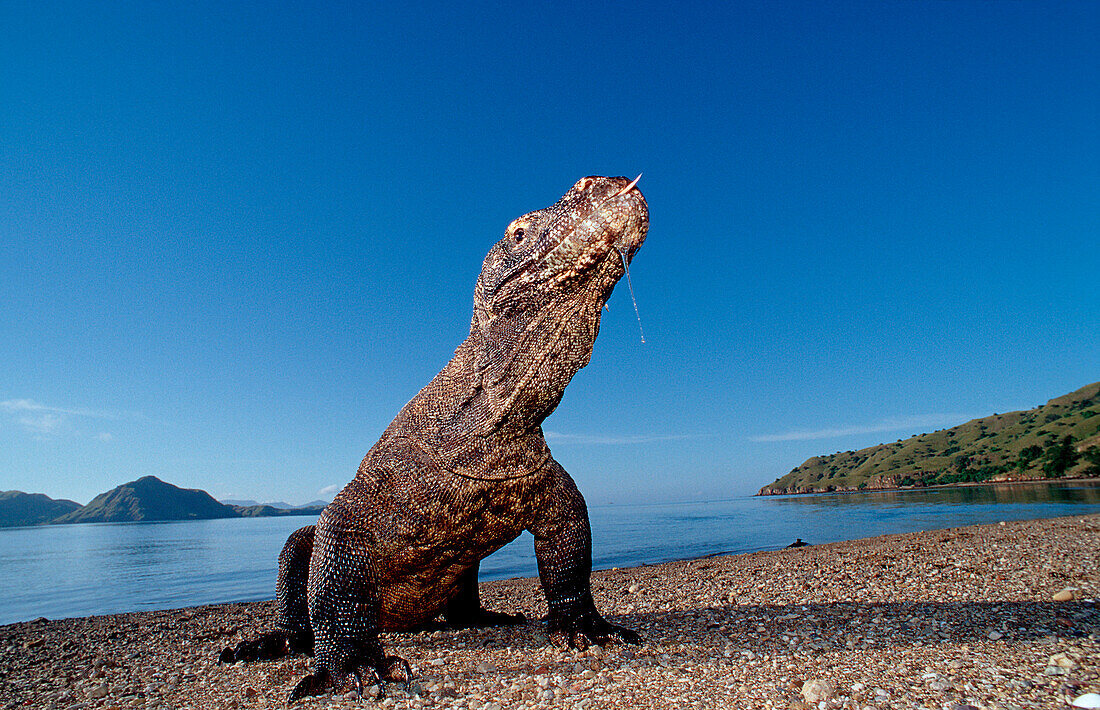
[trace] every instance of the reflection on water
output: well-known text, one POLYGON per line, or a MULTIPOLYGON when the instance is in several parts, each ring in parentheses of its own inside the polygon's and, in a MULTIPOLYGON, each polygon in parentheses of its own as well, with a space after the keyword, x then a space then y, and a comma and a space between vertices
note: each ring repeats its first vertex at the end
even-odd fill
MULTIPOLYGON (((46 616, 52 618, 273 598, 279 551, 289 533, 316 519, 307 516, 151 523, 71 525, 0 529, 0 624, 46 616)), ((781 548, 798 537, 815 544, 878 535, 1014 520, 1100 512, 1100 484, 1062 483, 794 496, 746 497, 722 501, 636 506, 591 506, 594 568, 622 567, 729 552, 737 553, 781 548)), ((525 534, 481 563, 482 579, 538 575, 531 535, 525 534)))
POLYGON ((875 491, 852 494, 846 493, 835 493, 771 497, 779 505, 806 505, 822 507, 855 506, 963 505, 986 504, 1009 505, 1040 505, 1046 503, 1060 504, 1064 503, 1093 505, 1100 504, 1100 484, 1091 482, 1076 482, 1052 483, 997 484, 944 488, 875 491))
MULTIPOLYGON (((630 566, 723 553, 742 553, 781 548, 799 538, 817 544, 874 536, 1016 520, 1100 513, 1100 483, 1059 482, 898 491, 738 498, 724 501, 632 506, 592 506, 589 511, 592 525, 594 568, 630 566)), ((482 562, 482 578, 537 575, 530 536, 524 536, 482 562)))

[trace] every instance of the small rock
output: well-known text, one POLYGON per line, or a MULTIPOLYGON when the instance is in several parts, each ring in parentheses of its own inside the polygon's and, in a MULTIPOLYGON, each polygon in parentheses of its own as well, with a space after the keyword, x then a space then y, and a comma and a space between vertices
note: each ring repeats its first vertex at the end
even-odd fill
POLYGON ((802 686, 801 693, 806 702, 813 704, 831 699, 835 693, 833 685, 826 681, 818 679, 811 679, 804 682, 802 686))
POLYGON ((1000 640, 1004 635, 997 631, 991 631, 987 634, 987 638, 992 641, 1000 640))
POLYGON ((445 664, 445 660, 441 658, 436 658, 438 659, 433 659, 428 662, 428 665, 433 666, 441 666, 445 664))
POLYGON ((490 663, 483 661, 476 666, 475 670, 479 673, 485 674, 492 673, 496 672, 497 668, 490 663))
POLYGON ((1072 669, 1078 667, 1076 661, 1065 653, 1063 652, 1050 656, 1048 663, 1051 666, 1056 666, 1067 669, 1072 669))
POLYGON ((107 682, 104 682, 91 689, 88 693, 89 698, 97 699, 106 697, 108 695, 109 689, 107 682))
POLYGON ((1100 707, 1100 694, 1092 693, 1087 693, 1080 696, 1071 701, 1071 705, 1075 707, 1096 709, 1100 707))
POLYGON ((1053 601, 1062 602, 1072 601, 1075 597, 1075 588, 1070 587, 1066 587, 1053 595, 1053 601))
POLYGON ((1069 670, 1065 668, 1056 665, 1052 665, 1047 667, 1044 671, 1044 675, 1050 676, 1069 675, 1069 670))
POLYGON ((640 588, 637 584, 633 584, 628 587, 628 593, 636 593, 640 588))
POLYGON ((930 683, 930 688, 935 691, 942 692, 950 689, 953 687, 951 682, 944 679, 936 679, 930 683))
POLYGON ((250 686, 245 686, 243 693, 246 698, 252 698, 258 695, 258 691, 254 688, 250 686))

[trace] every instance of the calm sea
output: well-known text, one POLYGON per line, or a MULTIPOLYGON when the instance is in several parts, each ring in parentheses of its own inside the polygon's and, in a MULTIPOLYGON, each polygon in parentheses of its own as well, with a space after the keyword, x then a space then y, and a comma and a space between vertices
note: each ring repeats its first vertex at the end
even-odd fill
MULTIPOLYGON (((41 617, 56 618, 273 598, 279 551, 289 532, 315 521, 310 516, 151 523, 69 525, 0 529, 0 624, 41 617)), ((1000 521, 1100 513, 1100 484, 1062 483, 1012 486, 990 486, 936 490, 731 499, 723 501, 635 506, 591 506, 595 568, 630 566, 723 553, 738 553, 781 548, 797 538, 816 543, 1000 521)), ((532 538, 528 533, 482 562, 482 579, 537 575, 532 538)))

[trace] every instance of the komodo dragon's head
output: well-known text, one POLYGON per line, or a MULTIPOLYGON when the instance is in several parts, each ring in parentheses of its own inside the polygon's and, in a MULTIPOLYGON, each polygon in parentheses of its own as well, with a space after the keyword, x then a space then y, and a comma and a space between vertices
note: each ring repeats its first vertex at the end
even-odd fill
MULTIPOLYGON (((502 239, 493 246, 486 257, 475 290, 471 338, 480 344, 479 368, 483 387, 493 393, 503 411, 520 407, 537 421, 552 412, 573 374, 587 364, 599 327, 601 310, 626 267, 644 241, 648 230, 647 200, 627 177, 583 177, 555 205, 521 216, 509 224, 502 239)), ((498 410, 497 417, 508 415, 498 410)))

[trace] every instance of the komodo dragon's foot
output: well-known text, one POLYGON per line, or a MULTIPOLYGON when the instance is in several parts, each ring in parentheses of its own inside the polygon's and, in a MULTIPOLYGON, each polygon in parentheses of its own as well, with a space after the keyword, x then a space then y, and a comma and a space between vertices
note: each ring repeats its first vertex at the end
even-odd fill
POLYGON ((512 614, 491 611, 484 608, 480 608, 472 614, 462 614, 448 613, 445 618, 448 626, 458 629, 467 628, 480 628, 496 626, 502 626, 521 625, 526 623, 527 619, 522 613, 512 614))
POLYGON ((245 662, 271 660, 301 653, 312 654, 312 639, 306 634, 291 632, 284 630, 276 630, 265 633, 254 639, 242 641, 232 648, 227 647, 220 652, 218 659, 219 664, 230 664, 241 661, 245 662))
POLYGON ((355 692, 358 700, 362 698, 365 688, 376 684, 379 689, 379 700, 385 693, 385 682, 395 682, 407 685, 413 677, 411 668, 405 659, 395 656, 385 656, 376 664, 353 664, 353 668, 350 672, 335 674, 324 668, 302 678, 291 692, 286 702, 292 703, 305 697, 319 695, 330 692, 337 693, 355 692))
POLYGON ((585 651, 590 645, 604 645, 610 641, 622 642, 635 644, 641 642, 641 636, 635 631, 607 622, 594 609, 581 612, 569 617, 551 617, 549 624, 549 634, 555 643, 562 644, 585 651))

